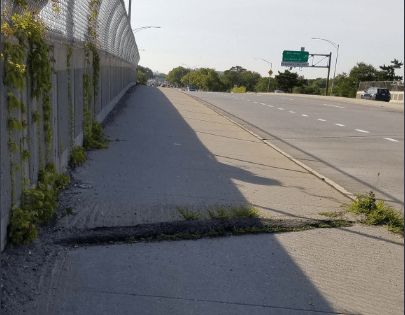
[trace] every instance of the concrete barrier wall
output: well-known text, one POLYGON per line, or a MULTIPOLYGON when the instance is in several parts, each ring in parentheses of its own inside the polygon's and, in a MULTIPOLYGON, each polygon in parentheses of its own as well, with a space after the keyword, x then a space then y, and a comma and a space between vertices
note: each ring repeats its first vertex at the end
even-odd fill
MULTIPOLYGON (((74 117, 72 121, 69 105, 69 95, 68 86, 69 78, 67 66, 67 60, 68 48, 59 42, 53 42, 55 49, 55 56, 56 62, 54 66, 56 73, 52 75, 53 90, 51 96, 52 113, 51 124, 53 132, 53 139, 49 161, 53 161, 59 172, 65 171, 68 164, 70 153, 70 145, 72 136, 76 145, 82 145, 83 140, 84 104, 84 98, 83 73, 92 74, 93 70, 91 65, 86 65, 83 43, 72 45, 71 69, 70 82, 74 117), (74 135, 71 135, 72 122, 74 125, 74 135)), ((33 112, 38 109, 42 116, 42 100, 38 101, 30 97, 31 86, 28 80, 26 89, 21 93, 14 91, 15 95, 23 99, 28 109, 27 115, 20 118, 26 120, 28 127, 21 132, 12 132, 12 139, 20 146, 21 137, 29 139, 24 146, 29 149, 31 156, 25 163, 21 165, 19 152, 14 153, 12 160, 20 166, 20 170, 15 172, 14 176, 16 183, 18 200, 22 192, 22 175, 29 179, 32 189, 35 185, 42 155, 46 164, 46 145, 44 139, 43 122, 39 128, 38 124, 33 122, 33 112), (41 138, 38 136, 41 130, 41 138)), ((99 52, 101 60, 99 80, 99 89, 97 97, 93 102, 96 117, 100 122, 106 117, 128 88, 135 84, 137 80, 136 66, 105 52, 99 52)), ((1 179, 1 250, 3 250, 7 240, 7 228, 10 218, 10 211, 13 204, 12 195, 12 178, 10 170, 10 153, 8 143, 9 139, 8 122, 8 106, 7 93, 10 89, 2 84, 1 95, 1 165, 0 171, 1 179)))

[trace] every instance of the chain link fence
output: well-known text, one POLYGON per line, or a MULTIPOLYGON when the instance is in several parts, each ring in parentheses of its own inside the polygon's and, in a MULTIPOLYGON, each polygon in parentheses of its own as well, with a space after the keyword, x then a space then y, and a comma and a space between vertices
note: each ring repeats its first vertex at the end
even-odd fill
MULTIPOLYGON (((125 7, 123 0, 100 0, 100 5, 95 6, 99 13, 97 19, 98 48, 103 51, 111 54, 137 67, 140 58, 139 53, 135 39, 125 7)), ((27 0, 28 9, 39 9, 40 16, 49 28, 48 32, 49 38, 71 43, 78 42, 89 42, 88 30, 90 23, 88 18, 90 11, 89 5, 90 0, 59 0, 58 4, 60 11, 55 13, 54 4, 51 0, 27 0)), ((20 8, 14 8, 14 0, 1 0, 2 10, 9 10, 11 14, 15 12, 19 13, 20 8)))
POLYGON ((364 91, 371 87, 375 87, 380 88, 387 89, 390 91, 404 91, 404 83, 400 81, 367 81, 363 82, 360 82, 358 91, 364 91))

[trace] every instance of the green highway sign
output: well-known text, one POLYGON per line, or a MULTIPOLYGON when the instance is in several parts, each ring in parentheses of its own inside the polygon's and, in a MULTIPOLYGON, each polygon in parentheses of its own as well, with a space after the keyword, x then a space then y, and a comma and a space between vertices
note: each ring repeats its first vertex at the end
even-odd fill
POLYGON ((284 62, 295 63, 299 62, 306 63, 308 62, 309 54, 309 52, 303 51, 283 51, 283 57, 282 61, 284 62))

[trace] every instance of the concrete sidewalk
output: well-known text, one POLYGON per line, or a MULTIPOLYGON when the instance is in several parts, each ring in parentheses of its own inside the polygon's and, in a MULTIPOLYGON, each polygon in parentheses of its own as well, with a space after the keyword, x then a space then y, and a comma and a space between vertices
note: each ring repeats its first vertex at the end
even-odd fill
MULTIPOLYGON (((32 314, 285 314, 404 314, 404 270, 403 239, 388 232, 383 228, 355 225, 351 227, 328 229, 315 229, 298 232, 222 237, 193 240, 107 244, 100 246, 76 245, 51 263, 50 281, 42 280, 32 314), (51 289, 43 283, 50 283, 51 289)), ((108 150, 89 151, 89 162, 75 170, 71 187, 61 196, 61 204, 72 209, 75 215, 65 217, 57 222, 54 230, 92 231, 183 220, 177 207, 186 207, 208 218, 207 210, 212 206, 251 203, 260 209, 260 215, 266 218, 284 220, 326 219, 318 213, 340 211, 342 203, 350 203, 348 198, 252 135, 187 95, 176 90, 137 86, 131 92, 120 110, 105 128, 105 134, 112 139, 108 150)))

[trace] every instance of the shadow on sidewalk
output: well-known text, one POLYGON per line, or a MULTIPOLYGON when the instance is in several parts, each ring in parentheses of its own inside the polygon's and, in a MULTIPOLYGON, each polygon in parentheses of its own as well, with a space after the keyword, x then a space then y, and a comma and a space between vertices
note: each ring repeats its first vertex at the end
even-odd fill
MULTIPOLYGON (((68 252, 69 272, 61 268, 58 283, 67 282, 66 286, 74 288, 69 294, 64 290, 44 297, 37 311, 49 310, 55 314, 114 314, 130 314, 135 309, 144 314, 311 314, 315 312, 336 313, 273 235, 268 242, 238 243, 244 238, 223 238, 219 243, 224 247, 207 245, 207 239, 186 243, 189 250, 185 252, 172 242, 138 244, 108 249, 95 246, 68 252), (244 264, 244 257, 250 257, 249 266, 244 264), (196 256, 201 252, 208 254, 200 259, 196 256), (74 272, 78 277, 73 279, 69 276, 74 272)), ((159 89, 139 85, 121 104, 121 109, 105 128, 105 133, 112 141, 108 149, 89 152, 89 162, 73 171, 73 183, 61 198, 62 207, 71 207, 75 214, 57 222, 57 226, 71 228, 88 229, 100 227, 114 227, 182 220, 176 207, 183 206, 198 208, 203 206, 240 204, 246 201, 233 180, 263 185, 281 185, 275 179, 256 176, 247 170, 219 162, 199 140, 197 136, 165 95, 159 89)))

